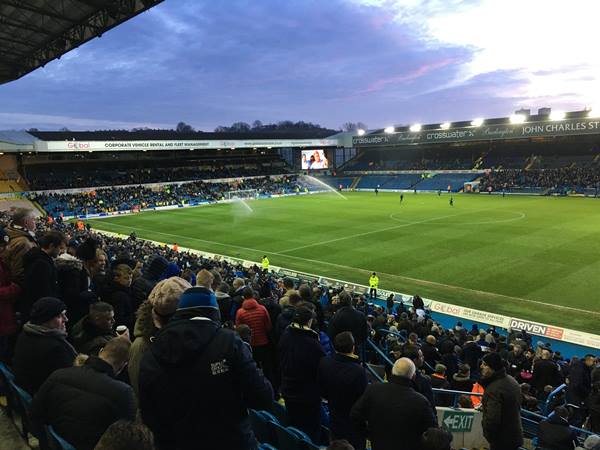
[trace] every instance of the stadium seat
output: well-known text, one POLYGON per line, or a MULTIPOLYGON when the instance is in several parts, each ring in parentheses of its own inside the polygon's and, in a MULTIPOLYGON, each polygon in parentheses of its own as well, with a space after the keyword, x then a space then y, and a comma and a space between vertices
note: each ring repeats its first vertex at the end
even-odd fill
POLYGON ((42 439, 40 439, 40 450, 76 450, 75 447, 70 444, 60 436, 56 432, 51 426, 47 425, 44 428, 44 435, 42 439))
POLYGON ((255 435, 258 441, 262 443, 276 444, 277 442, 275 431, 273 424, 278 423, 274 416, 264 411, 260 411, 250 410, 249 413, 251 424, 255 435))
POLYGON ((29 418, 29 411, 32 400, 31 395, 14 383, 14 376, 7 367, 7 366, 0 362, 0 373, 7 388, 6 392, 7 406, 7 413, 14 421, 21 435, 26 439, 28 435, 32 430, 29 418), (16 413, 19 419, 18 421, 15 420, 14 413, 16 413))
POLYGON ((271 445, 266 443, 264 443, 259 446, 259 450, 279 450, 277 449, 271 445))

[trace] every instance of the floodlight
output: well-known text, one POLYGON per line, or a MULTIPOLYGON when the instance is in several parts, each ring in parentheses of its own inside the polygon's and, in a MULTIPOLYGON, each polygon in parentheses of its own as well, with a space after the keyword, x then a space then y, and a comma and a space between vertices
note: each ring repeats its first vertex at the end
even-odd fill
POLYGON ((422 124, 414 124, 410 126, 409 130, 412 132, 417 132, 421 131, 422 126, 420 125, 422 124))
POLYGON ((385 134, 386 133, 393 133, 395 132, 395 128, 393 126, 389 126, 384 129, 385 134))
POLYGON ((479 127, 479 126, 483 125, 484 121, 484 119, 482 118, 474 118, 476 119, 472 120, 471 125, 475 127, 479 127))
POLYGON ((509 119, 512 124, 520 124, 525 122, 526 120, 526 116, 523 114, 514 114, 510 116, 509 119))
POLYGON ((443 130, 449 129, 451 125, 450 122, 445 122, 441 124, 440 125, 440 129, 445 129, 443 130))
POLYGON ((552 111, 549 116, 549 119, 553 121, 557 121, 565 119, 566 115, 564 111, 552 111))
POLYGON ((364 135, 366 131, 363 129, 358 129, 357 131, 357 135, 359 136, 363 136, 364 135))

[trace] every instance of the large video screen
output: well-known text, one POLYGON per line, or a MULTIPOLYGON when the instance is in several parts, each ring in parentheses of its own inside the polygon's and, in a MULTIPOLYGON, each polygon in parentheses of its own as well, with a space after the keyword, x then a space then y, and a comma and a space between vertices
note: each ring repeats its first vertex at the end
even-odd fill
POLYGON ((302 156, 302 170, 313 170, 326 169, 329 167, 329 163, 325 155, 325 151, 321 149, 315 149, 311 150, 301 150, 302 156))

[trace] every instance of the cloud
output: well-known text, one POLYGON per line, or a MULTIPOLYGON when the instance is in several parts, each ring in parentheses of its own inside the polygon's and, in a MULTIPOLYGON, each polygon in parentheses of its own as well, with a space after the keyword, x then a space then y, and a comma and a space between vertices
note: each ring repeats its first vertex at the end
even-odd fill
POLYGON ((172 124, 145 122, 136 122, 118 121, 56 115, 44 114, 19 113, 11 112, 12 113, 0 112, 0 123, 4 127, 18 129, 34 127, 44 129, 56 129, 64 127, 75 130, 112 129, 128 129, 145 127, 152 128, 172 128, 172 124))

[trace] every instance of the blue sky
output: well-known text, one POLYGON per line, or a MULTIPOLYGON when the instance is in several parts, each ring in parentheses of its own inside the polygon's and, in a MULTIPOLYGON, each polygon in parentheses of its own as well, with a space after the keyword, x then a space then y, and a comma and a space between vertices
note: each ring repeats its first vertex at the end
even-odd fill
POLYGON ((24 128, 57 129, 65 126, 73 130, 141 127, 172 127, 181 120, 205 131, 237 121, 305 120, 338 129, 343 123, 361 121, 373 128, 394 124, 427 123, 510 115, 516 108, 550 106, 556 109, 575 110, 600 104, 600 52, 596 51, 598 0, 286 0, 229 0, 225 1, 169 0, 17 81, 0 86, 0 129, 24 128))

